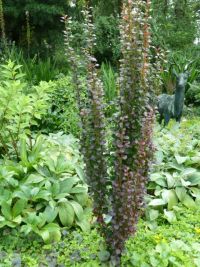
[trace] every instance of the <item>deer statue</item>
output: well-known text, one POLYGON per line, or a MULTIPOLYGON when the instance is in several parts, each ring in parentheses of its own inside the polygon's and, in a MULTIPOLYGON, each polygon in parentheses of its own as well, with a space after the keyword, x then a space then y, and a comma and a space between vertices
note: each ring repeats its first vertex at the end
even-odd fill
POLYGON ((173 72, 176 78, 176 83, 175 94, 173 95, 163 94, 159 95, 157 101, 158 109, 160 116, 159 121, 160 125, 164 119, 164 126, 166 126, 169 122, 171 118, 173 118, 178 122, 180 122, 182 115, 183 108, 184 104, 185 89, 189 75, 189 73, 187 70, 189 64, 185 67, 184 71, 178 74, 175 70, 173 72))

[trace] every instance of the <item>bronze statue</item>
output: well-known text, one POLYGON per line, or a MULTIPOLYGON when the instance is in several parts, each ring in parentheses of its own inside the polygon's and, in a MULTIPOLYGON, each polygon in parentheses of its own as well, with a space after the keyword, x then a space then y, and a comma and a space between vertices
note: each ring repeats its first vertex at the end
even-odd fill
POLYGON ((166 126, 169 122, 171 118, 173 118, 178 122, 180 122, 182 115, 183 108, 184 104, 185 86, 186 86, 189 75, 188 71, 187 70, 179 74, 176 73, 176 71, 173 72, 176 77, 176 86, 175 93, 174 95, 162 94, 158 96, 158 109, 160 116, 159 121, 160 125, 164 119, 164 126, 166 126))

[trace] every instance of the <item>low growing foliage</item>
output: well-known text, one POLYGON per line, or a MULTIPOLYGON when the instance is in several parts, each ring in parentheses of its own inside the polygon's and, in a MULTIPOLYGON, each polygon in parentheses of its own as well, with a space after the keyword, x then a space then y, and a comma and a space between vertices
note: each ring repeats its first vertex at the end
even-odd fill
POLYGON ((83 167, 78 150, 77 140, 72 136, 67 136, 59 134, 45 137, 41 135, 31 141, 31 147, 27 138, 20 139, 19 156, 19 163, 8 160, 2 161, 0 167, 0 206, 1 210, 0 215, 0 228, 8 227, 13 228, 20 226, 20 230, 26 234, 30 232, 34 232, 43 238, 44 242, 55 241, 59 241, 61 236, 60 231, 60 227, 65 227, 69 228, 75 225, 85 231, 89 230, 89 226, 88 219, 85 215, 90 211, 86 209, 89 203, 87 191, 88 189, 85 183, 82 167, 83 167))

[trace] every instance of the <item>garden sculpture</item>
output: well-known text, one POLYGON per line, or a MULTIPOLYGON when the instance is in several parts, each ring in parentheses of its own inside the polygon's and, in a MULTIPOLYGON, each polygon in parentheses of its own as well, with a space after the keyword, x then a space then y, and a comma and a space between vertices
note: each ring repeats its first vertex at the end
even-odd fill
POLYGON ((164 119, 164 126, 166 126, 169 122, 171 118, 173 118, 178 122, 180 122, 182 114, 184 104, 185 86, 186 86, 189 75, 189 74, 186 69, 185 71, 179 74, 177 74, 175 70, 174 73, 176 77, 176 86, 175 93, 174 95, 162 94, 158 96, 158 102, 157 102, 159 114, 160 114, 159 123, 161 124, 164 119))

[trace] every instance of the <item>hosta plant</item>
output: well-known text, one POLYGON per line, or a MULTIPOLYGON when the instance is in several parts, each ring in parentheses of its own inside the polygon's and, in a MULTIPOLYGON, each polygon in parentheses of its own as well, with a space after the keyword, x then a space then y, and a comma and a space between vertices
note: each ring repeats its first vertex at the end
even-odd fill
POLYGON ((27 233, 33 231, 38 234, 46 241, 54 241, 60 239, 60 227, 65 227, 69 228, 75 225, 86 231, 90 228, 87 215, 90 213, 88 208, 89 202, 87 191, 88 189, 85 183, 82 168, 83 167, 79 153, 76 139, 71 136, 67 136, 60 134, 46 136, 39 136, 31 142, 31 148, 27 138, 20 139, 19 156, 20 161, 16 162, 8 160, 3 161, 0 166, 0 183, 1 187, 0 206, 0 228, 21 226, 21 231, 27 233))
POLYGON ((153 167, 148 186, 149 198, 148 197, 149 211, 148 217, 155 220, 158 215, 159 211, 165 213, 167 219, 172 222, 172 221, 176 220, 175 212, 173 211, 179 203, 181 203, 188 208, 194 209, 199 205, 200 199, 200 153, 199 130, 196 126, 197 126, 199 122, 198 120, 194 120, 190 123, 186 121, 182 123, 180 129, 174 124, 170 129, 162 131, 156 129, 155 136, 155 142, 157 149, 155 163, 153 167), (152 208, 157 210, 152 212, 152 208))

